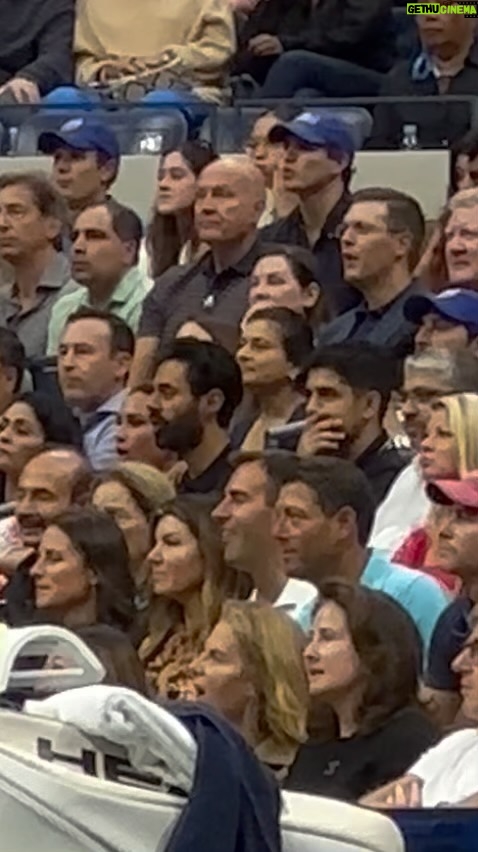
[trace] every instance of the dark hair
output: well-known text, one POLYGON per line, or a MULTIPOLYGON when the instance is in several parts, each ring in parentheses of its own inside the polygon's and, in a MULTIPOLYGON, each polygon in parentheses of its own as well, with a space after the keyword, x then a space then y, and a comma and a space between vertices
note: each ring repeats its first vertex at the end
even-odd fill
POLYGON ((44 441, 45 445, 49 443, 61 444, 65 447, 77 449, 81 454, 83 446, 83 440, 81 427, 69 408, 57 396, 53 397, 39 391, 31 391, 17 395, 12 403, 19 402, 26 404, 31 408, 40 424, 44 433, 44 441))
POLYGON ((306 366, 306 371, 314 369, 324 369, 332 371, 356 393, 375 391, 380 395, 381 402, 378 414, 381 421, 387 409, 392 391, 400 388, 402 373, 402 362, 389 349, 371 344, 365 341, 350 342, 320 347, 315 351, 306 366))
POLYGON ((371 202, 384 203, 387 208, 387 226, 390 233, 408 233, 410 240, 410 246, 408 260, 408 265, 411 272, 415 267, 420 259, 425 233, 425 219, 421 206, 415 198, 402 192, 390 188, 378 187, 370 187, 358 191, 351 196, 350 208, 354 203, 371 202))
POLYGON ((111 337, 111 355, 116 354, 121 352, 134 355, 135 347, 135 340, 133 332, 126 322, 116 315, 107 311, 83 306, 69 316, 66 321, 66 326, 85 319, 96 319, 102 321, 108 325, 111 337))
MULTIPOLYGON (((192 639, 198 650, 207 638, 219 618, 224 601, 230 598, 247 598, 251 592, 250 579, 245 575, 227 565, 224 560, 223 549, 218 527, 212 517, 212 513, 218 501, 206 495, 184 495, 165 505, 157 516, 155 528, 163 517, 173 516, 187 527, 197 542, 199 551, 204 565, 204 578, 200 595, 202 607, 197 614, 197 622, 192 628, 193 634, 192 639)), ((151 611, 151 627, 159 619, 159 626, 163 628, 164 607, 153 604, 151 611)), ((164 600, 158 597, 158 603, 164 605, 164 600)))
POLYGON ((18 392, 22 383, 24 371, 26 364, 26 357, 25 350, 23 345, 15 333, 9 329, 0 328, 0 363, 3 368, 10 368, 16 370, 16 379, 13 389, 14 393, 18 392))
POLYGON ((177 361, 185 365, 187 378, 193 396, 198 399, 213 390, 220 390, 225 398, 217 416, 218 425, 224 428, 228 426, 235 410, 242 398, 242 383, 240 370, 233 357, 225 348, 216 343, 188 338, 174 341, 160 361, 160 365, 167 361, 177 361))
POLYGON ((98 624, 91 626, 80 628, 75 632, 98 658, 106 670, 106 674, 103 683, 114 686, 125 687, 146 695, 146 684, 144 671, 134 647, 129 638, 125 634, 106 624, 98 624))
POLYGON ((421 670, 422 648, 421 640, 414 622, 402 606, 386 594, 331 577, 319 584, 319 597, 322 605, 328 601, 336 603, 345 613, 348 627, 365 676, 365 688, 359 708, 357 720, 360 734, 365 735, 372 733, 396 712, 417 703, 418 684, 421 670))
POLYGON ((134 210, 122 204, 111 198, 106 200, 104 204, 111 217, 112 227, 114 232, 123 243, 132 242, 135 246, 135 252, 133 260, 134 265, 138 263, 140 249, 143 237, 143 227, 141 219, 134 210))
POLYGON ((98 580, 97 591, 97 621, 127 631, 131 628, 134 618, 134 585, 129 566, 128 550, 123 536, 119 528, 108 514, 92 508, 78 508, 68 510, 54 519, 50 524, 59 528, 70 540, 74 548, 84 560, 85 566, 95 574, 98 580))
POLYGON ((266 504, 270 507, 274 507, 277 500, 280 487, 279 480, 276 475, 276 470, 274 462, 276 456, 290 456, 290 452, 276 451, 249 451, 237 450, 232 452, 228 458, 230 464, 233 471, 238 469, 245 464, 252 464, 256 463, 261 466, 266 476, 266 485, 265 496, 266 504))
POLYGON ((478 155, 478 129, 472 128, 462 137, 453 144, 451 148, 450 165, 450 194, 453 195, 458 191, 456 170, 457 164, 457 160, 460 155, 464 155, 470 159, 475 159, 478 155))
POLYGON ((312 331, 306 320, 294 311, 284 307, 266 307, 262 308, 259 306, 247 316, 247 324, 253 321, 258 320, 274 323, 279 329, 282 344, 288 361, 294 366, 302 369, 311 355, 313 348, 313 336, 312 331))
POLYGON ((308 249, 298 246, 279 243, 265 243, 261 247, 257 256, 257 261, 265 257, 278 256, 286 259, 294 276, 302 289, 306 289, 312 282, 318 282, 318 272, 316 259, 312 252, 308 249))
POLYGON ((364 547, 368 541, 374 518, 376 505, 371 487, 365 474, 351 461, 327 456, 318 456, 307 458, 300 458, 290 452, 271 455, 265 454, 264 462, 272 478, 281 486, 289 483, 300 482, 307 486, 313 493, 320 508, 326 517, 333 517, 341 509, 348 507, 352 509, 356 517, 358 543, 364 547))
MULTIPOLYGON (((178 262, 179 254, 182 247, 176 216, 172 214, 160 214, 155 207, 147 232, 147 242, 151 255, 152 275, 157 278, 163 272, 178 262)), ((197 179, 206 166, 218 159, 217 155, 209 144, 203 140, 189 140, 174 151, 181 155, 197 179)), ((193 211, 191 207, 191 234, 192 242, 195 243, 193 216, 193 211)))
POLYGON ((0 191, 11 186, 19 186, 27 188, 30 192, 33 198, 35 205, 42 216, 56 218, 61 224, 65 224, 67 220, 67 210, 64 201, 54 187, 51 181, 42 172, 6 172, 0 175, 0 191))

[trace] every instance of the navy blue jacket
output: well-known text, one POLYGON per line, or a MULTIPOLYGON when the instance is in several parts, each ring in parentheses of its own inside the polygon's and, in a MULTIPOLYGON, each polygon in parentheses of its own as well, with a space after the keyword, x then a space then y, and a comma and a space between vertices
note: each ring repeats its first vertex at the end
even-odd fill
POLYGON ((198 756, 194 787, 167 847, 167 852, 249 852, 281 852, 280 823, 280 796, 277 784, 272 774, 262 766, 239 733, 212 711, 200 704, 172 702, 166 707, 193 735, 198 745, 198 756))

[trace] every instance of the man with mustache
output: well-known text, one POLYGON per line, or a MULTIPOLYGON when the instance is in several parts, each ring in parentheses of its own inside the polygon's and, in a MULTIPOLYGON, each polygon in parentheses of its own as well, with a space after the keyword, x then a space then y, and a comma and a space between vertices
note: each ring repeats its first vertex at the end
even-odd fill
POLYGON ((32 592, 30 577, 30 569, 35 560, 37 551, 43 531, 53 518, 73 505, 86 505, 91 483, 91 473, 86 459, 74 449, 58 447, 41 452, 27 463, 20 477, 15 512, 21 540, 23 546, 12 551, 8 556, 8 565, 2 564, 2 569, 7 568, 13 576, 5 592, 6 603, 5 618, 13 627, 30 622, 33 612, 32 592))
POLYGON ((187 472, 179 486, 179 492, 206 493, 222 490, 231 472, 228 456, 230 449, 227 429, 235 409, 242 399, 242 382, 239 368, 234 359, 221 345, 210 342, 186 338, 174 343, 160 362, 154 380, 155 394, 152 406, 152 415, 157 427, 157 443, 159 447, 176 453, 179 459, 187 463, 187 472))

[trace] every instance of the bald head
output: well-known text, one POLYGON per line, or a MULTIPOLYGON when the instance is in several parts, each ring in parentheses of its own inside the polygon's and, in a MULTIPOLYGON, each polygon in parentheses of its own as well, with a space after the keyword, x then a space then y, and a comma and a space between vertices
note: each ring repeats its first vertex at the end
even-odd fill
POLYGON ((30 460, 23 470, 19 480, 16 516, 19 523, 22 540, 25 546, 37 548, 44 529, 53 518, 73 505, 85 501, 91 480, 91 474, 87 461, 77 451, 67 448, 58 448, 44 451, 30 460))
POLYGON ((234 155, 216 161, 205 168, 199 177, 195 210, 195 220, 199 238, 212 246, 217 243, 241 241, 255 232, 265 205, 265 183, 261 174, 246 155, 234 155))

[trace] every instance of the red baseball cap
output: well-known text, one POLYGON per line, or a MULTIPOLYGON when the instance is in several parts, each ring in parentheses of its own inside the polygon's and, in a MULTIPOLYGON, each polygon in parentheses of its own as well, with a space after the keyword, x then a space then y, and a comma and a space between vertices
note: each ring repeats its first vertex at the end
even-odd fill
POLYGON ((428 484, 427 489, 427 494, 432 502, 444 505, 449 505, 453 504, 472 509, 478 510, 478 471, 474 471, 461 480, 437 480, 428 484))

